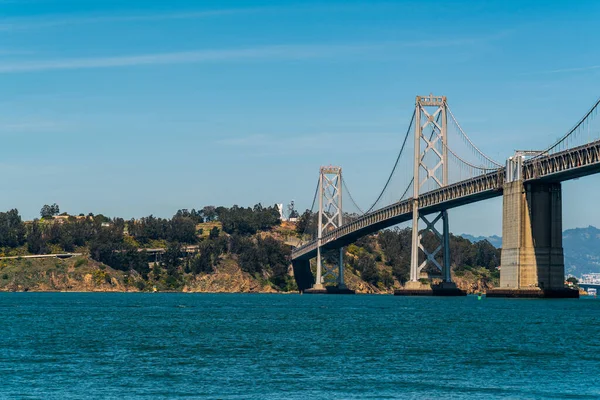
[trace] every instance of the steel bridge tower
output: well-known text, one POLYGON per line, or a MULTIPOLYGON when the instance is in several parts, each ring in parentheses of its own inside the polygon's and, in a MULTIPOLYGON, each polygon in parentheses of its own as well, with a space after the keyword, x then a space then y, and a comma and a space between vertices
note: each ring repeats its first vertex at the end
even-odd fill
POLYGON ((344 278, 344 269, 343 258, 344 250, 342 246, 339 250, 339 258, 337 271, 332 267, 325 265, 322 261, 321 247, 323 235, 343 225, 342 197, 342 167, 329 166, 320 168, 319 185, 318 194, 319 202, 317 240, 317 267, 315 284, 313 286, 313 290, 325 290, 323 283, 324 278, 328 276, 336 280, 338 289, 346 289, 344 278))
POLYGON ((414 152, 413 210, 412 241, 410 280, 406 286, 409 290, 421 287, 418 281, 420 272, 429 264, 434 265, 442 274, 444 282, 451 283, 450 265, 448 214, 446 209, 442 211, 431 221, 419 212, 419 196, 424 185, 433 186, 430 190, 448 186, 447 102, 445 96, 430 96, 416 96, 415 113, 414 152), (426 227, 423 233, 428 231, 434 233, 439 240, 439 244, 432 252, 424 246, 422 241, 423 236, 419 229, 419 220, 424 222, 426 227), (425 260, 419 264, 419 249, 425 254, 425 260), (437 261, 435 256, 442 250, 442 265, 437 261), (436 224, 442 220, 442 233, 437 229, 436 224))

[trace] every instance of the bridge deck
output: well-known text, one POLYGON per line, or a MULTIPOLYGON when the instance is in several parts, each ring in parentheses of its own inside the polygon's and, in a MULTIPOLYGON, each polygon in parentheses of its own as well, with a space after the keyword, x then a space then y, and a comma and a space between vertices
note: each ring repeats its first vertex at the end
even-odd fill
MULTIPOLYGON (((420 212, 426 214, 467 204, 502 195, 502 183, 504 179, 504 168, 497 171, 428 192, 419 197, 420 212)), ((410 220, 412 216, 413 199, 410 198, 364 215, 355 220, 325 234, 322 239, 322 249, 335 249, 351 243, 363 236, 394 225, 410 220)), ((292 259, 308 259, 316 257, 317 241, 315 240, 292 251, 292 259)))
MULTIPOLYGON (((588 144, 541 157, 537 157, 526 161, 523 166, 523 176, 525 181, 537 181, 541 180, 559 182, 600 172, 600 141, 595 141, 588 144)), ((502 195, 505 176, 505 169, 501 168, 496 171, 463 181, 419 195, 419 212, 425 215, 435 212, 448 209, 502 195)), ((339 248, 355 241, 361 237, 412 219, 412 211, 413 199, 409 198, 364 215, 355 220, 325 234, 322 239, 322 248, 326 250, 339 248)), ((292 252, 292 260, 306 260, 316 256, 317 246, 318 241, 314 240, 296 249, 292 252)))

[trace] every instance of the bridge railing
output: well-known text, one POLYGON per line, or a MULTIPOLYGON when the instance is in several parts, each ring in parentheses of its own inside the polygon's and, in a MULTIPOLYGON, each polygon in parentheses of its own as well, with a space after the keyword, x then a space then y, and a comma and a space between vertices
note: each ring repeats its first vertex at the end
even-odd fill
MULTIPOLYGON (((495 171, 482 175, 422 194, 419 198, 419 208, 423 209, 483 192, 502 189, 505 177, 505 169, 501 168, 495 171)), ((321 240, 321 247, 344 236, 361 230, 366 229, 375 224, 394 219, 412 212, 413 199, 409 198, 366 214, 355 220, 329 232, 324 235, 321 240)), ((318 244, 318 240, 314 240, 292 251, 292 258, 296 258, 316 250, 318 244)))
MULTIPOLYGON (((373 224, 412 211, 412 199, 408 199, 397 203, 387 206, 364 215, 342 226, 323 235, 321 241, 321 245, 324 245, 332 241, 336 240, 345 235, 367 227, 373 224)), ((319 240, 314 240, 306 244, 293 250, 292 253, 293 258, 315 250, 319 240)))
POLYGON ((449 201, 454 200, 490 190, 498 189, 503 187, 505 176, 505 168, 499 168, 498 170, 491 172, 441 188, 425 193, 419 197, 419 208, 421 209, 434 206, 449 201))
POLYGON ((534 180, 580 168, 593 165, 600 163, 600 140, 596 141, 542 157, 538 157, 525 161, 523 168, 523 176, 524 180, 534 180))

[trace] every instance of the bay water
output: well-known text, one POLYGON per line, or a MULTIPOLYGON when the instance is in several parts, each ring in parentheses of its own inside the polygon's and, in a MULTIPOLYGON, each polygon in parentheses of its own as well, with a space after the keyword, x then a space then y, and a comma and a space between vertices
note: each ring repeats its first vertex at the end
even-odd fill
POLYGON ((363 398, 454 399, 473 398, 496 399, 600 399, 600 299, 587 298, 564 300, 462 298, 404 297, 373 295, 338 296, 245 294, 107 293, 0 293, 0 398, 39 399, 121 398, 127 399, 194 398, 234 399, 348 399, 363 398))

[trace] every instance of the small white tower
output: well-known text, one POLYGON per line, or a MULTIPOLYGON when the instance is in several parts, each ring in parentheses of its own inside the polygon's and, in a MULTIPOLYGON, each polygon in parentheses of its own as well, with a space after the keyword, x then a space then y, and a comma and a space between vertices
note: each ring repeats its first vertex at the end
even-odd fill
POLYGON ((280 220, 282 221, 286 221, 286 218, 284 217, 283 210, 283 204, 278 204, 276 205, 280 215, 280 220))

